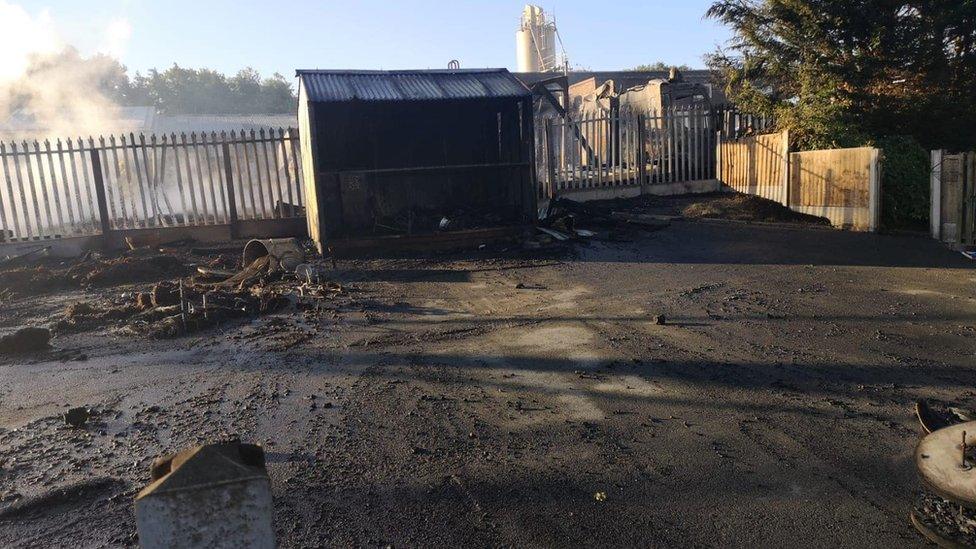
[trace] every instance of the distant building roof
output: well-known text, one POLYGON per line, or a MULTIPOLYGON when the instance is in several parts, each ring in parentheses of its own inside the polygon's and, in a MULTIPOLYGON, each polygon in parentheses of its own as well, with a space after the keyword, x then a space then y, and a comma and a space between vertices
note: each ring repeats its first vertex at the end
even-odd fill
POLYGON ((389 101, 425 101, 461 99, 526 97, 532 95, 525 85, 505 69, 469 69, 462 70, 386 71, 340 71, 300 70, 296 73, 304 85, 308 99, 313 102, 389 101))
POLYGON ((264 114, 242 115, 211 115, 160 115, 156 117, 155 124, 153 131, 158 133, 189 132, 211 132, 253 130, 275 128, 273 129, 297 127, 297 114, 264 114))
POLYGON ((155 109, 150 106, 137 106, 135 107, 110 107, 101 112, 88 112, 80 113, 67 108, 57 110, 53 113, 38 113, 28 109, 19 109, 11 113, 7 120, 0 120, 0 132, 10 134, 21 134, 25 136, 44 135, 53 128, 73 134, 104 133, 125 133, 151 131, 155 120, 155 109), (98 128, 84 127, 73 127, 74 124, 91 124, 94 118, 97 122, 98 128))
MULTIPOLYGON (((570 86, 590 78, 596 78, 598 87, 608 80, 614 80, 618 89, 623 89, 644 84, 648 81, 657 79, 668 80, 670 71, 570 71, 566 76, 570 86)), ((706 84, 711 83, 715 73, 709 70, 694 69, 696 70, 681 70, 680 72, 685 82, 706 84)), ((534 72, 532 73, 515 73, 514 75, 526 85, 531 86, 537 82, 561 75, 560 73, 544 72, 534 72)))

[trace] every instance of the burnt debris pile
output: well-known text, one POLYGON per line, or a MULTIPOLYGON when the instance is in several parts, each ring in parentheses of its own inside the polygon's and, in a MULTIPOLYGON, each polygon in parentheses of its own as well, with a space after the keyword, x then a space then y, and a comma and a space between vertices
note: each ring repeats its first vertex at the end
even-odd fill
POLYGON ((70 303, 48 328, 27 328, 0 338, 0 354, 9 355, 49 350, 50 336, 113 328, 125 334, 161 338, 171 338, 197 332, 236 320, 250 318, 289 309, 307 311, 321 310, 323 301, 337 301, 349 295, 346 287, 326 279, 324 265, 306 261, 306 248, 295 239, 279 239, 226 245, 214 248, 199 247, 188 241, 161 246, 136 248, 117 255, 89 253, 75 260, 35 259, 30 267, 14 261, 0 267, 0 298, 21 297, 66 290, 85 290, 85 300, 70 303))

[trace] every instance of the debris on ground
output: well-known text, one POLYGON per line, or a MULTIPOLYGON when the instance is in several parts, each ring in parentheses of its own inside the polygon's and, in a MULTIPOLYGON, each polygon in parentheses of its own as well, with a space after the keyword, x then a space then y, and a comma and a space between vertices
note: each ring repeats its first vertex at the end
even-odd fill
POLYGON ((915 405, 915 412, 916 416, 926 432, 931 433, 937 430, 959 423, 976 420, 976 413, 966 409, 948 404, 934 401, 918 400, 915 405))
POLYGON ((628 240, 639 231, 651 232, 667 228, 677 216, 652 212, 650 208, 655 204, 655 197, 634 197, 636 198, 585 202, 579 202, 564 198, 552 199, 540 223, 539 230, 561 241, 578 238, 591 238, 601 234, 586 227, 607 229, 604 233, 608 240, 628 240))
POLYGON ((182 276, 188 274, 187 267, 179 258, 169 255, 155 255, 146 257, 129 257, 98 263, 81 278, 82 286, 105 287, 175 276, 182 276))
POLYGON ((30 259, 34 259, 38 257, 44 256, 50 251, 51 246, 42 246, 23 252, 13 255, 8 255, 0 259, 0 266, 9 268, 18 264, 21 264, 30 259))
POLYGON ((611 218, 620 221, 631 224, 638 225, 647 230, 660 230, 671 225, 671 216, 664 216, 648 214, 636 214, 624 212, 616 212, 611 212, 611 218))
POLYGON ((944 547, 976 547, 976 511, 948 501, 932 494, 922 493, 917 499, 911 513, 912 525, 930 541, 944 547))
POLYGON ((0 273, 0 289, 19 296, 38 295, 55 291, 76 288, 103 288, 132 283, 147 282, 188 275, 192 270, 181 258, 171 255, 141 255, 146 251, 141 250, 110 259, 96 257, 91 253, 74 260, 47 261, 35 266, 11 268, 0 273))
MULTIPOLYGON (((662 487, 701 477, 696 469, 713 463, 739 473, 688 484, 688 499, 714 499, 796 523, 807 545, 828 544, 842 535, 853 545, 921 543, 907 520, 918 484, 907 461, 916 436, 903 419, 915 397, 970 398, 973 325, 968 320, 967 279, 955 266, 963 260, 919 239, 880 237, 870 258, 856 247, 863 240, 849 233, 674 221, 670 228, 648 235, 607 215, 607 228, 585 221, 574 227, 600 233, 576 259, 539 253, 463 252, 432 256, 342 260, 339 270, 310 255, 300 273, 265 274, 239 293, 275 293, 288 302, 282 314, 237 319, 177 341, 150 341, 141 330, 181 313, 178 295, 181 280, 188 316, 198 315, 206 292, 235 295, 239 289, 213 287, 243 270, 240 244, 216 257, 174 252, 189 268, 187 276, 25 299, 5 304, 5 326, 45 326, 53 315, 80 321, 117 309, 136 312, 101 333, 56 336, 54 346, 93 354, 88 364, 74 364, 43 354, 43 364, 1 366, 7 421, 0 426, 0 513, 15 501, 71 489, 80 480, 119 478, 116 484, 0 520, 0 547, 26 539, 36 546, 136 546, 131 497, 149 479, 152 457, 238 433, 267 441, 275 476, 276 524, 281 546, 383 545, 400 540, 431 545, 486 545, 558 539, 581 545, 626 545, 636 539, 629 524, 642 524, 642 506, 662 487), (818 526, 837 518, 833 507, 765 497, 798 482, 858 515, 828 532, 818 526), (504 473, 523 465, 527 456, 542 456, 548 475, 520 486, 504 473), (70 428, 61 417, 71 406, 92 408, 84 428, 70 428), (601 240, 618 226, 637 235, 635 244, 613 245, 601 240), (539 519, 494 529, 495 519, 512 510, 539 519), (881 462, 836 458, 851 449, 871 448, 881 462), (485 497, 488 490, 521 491, 518 499, 485 497), (153 306, 152 293, 158 294, 177 295, 170 305, 153 306), (308 528, 320 515, 333 518, 334 528, 308 528), (420 474, 424 481, 415 491, 396 488, 420 474), (858 487, 856 495, 837 490, 837 478, 858 487), (668 328, 652 325, 653 315, 667 315, 668 328), (939 292, 922 298, 905 293, 920 288, 939 292), (796 292, 807 287, 827 288, 816 295, 796 292), (883 329, 890 339, 874 340, 873 331, 883 329), (932 267, 922 287, 917 272, 932 267), (607 517, 591 512, 609 504, 607 517), (540 512, 537 501, 554 502, 540 512)), ((717 522, 709 513, 677 513, 670 527, 656 531, 661 545, 716 540, 744 546, 760 537, 787 546, 791 536, 777 525, 731 515, 717 522)), ((631 211, 619 203, 607 211, 666 215, 666 208, 631 211)))
POLYGON ((11 334, 0 337, 0 355, 18 355, 38 352, 48 350, 50 347, 49 343, 51 336, 50 330, 46 328, 28 327, 17 330, 11 334))
POLYGON ((0 273, 0 290, 12 297, 17 296, 37 295, 69 288, 72 286, 71 281, 67 279, 63 270, 56 270, 43 266, 23 267, 10 269, 0 273))
POLYGON ((213 248, 188 248, 186 243, 163 254, 149 248, 137 248, 112 259, 93 252, 74 260, 54 260, 29 268, 19 268, 0 273, 0 298, 31 295, 55 289, 85 288, 92 294, 90 299, 69 304, 51 324, 50 332, 26 331, 3 338, 2 354, 26 352, 46 348, 47 339, 34 340, 41 334, 68 334, 113 327, 127 333, 156 338, 170 338, 196 332, 233 320, 273 313, 290 306, 313 315, 324 310, 323 302, 347 297, 347 287, 328 279, 326 266, 306 261, 306 249, 295 239, 275 239, 213 248), (247 261, 241 269, 242 248, 247 261), (120 286, 126 288, 116 293, 109 289, 120 286), (199 256, 211 253, 208 259, 199 256))
POLYGON ((566 241, 571 238, 568 234, 552 229, 544 227, 539 227, 538 230, 543 233, 553 238, 558 241, 566 241))
POLYGON ((830 221, 825 218, 796 212, 779 203, 757 196, 745 194, 733 194, 717 198, 711 198, 690 204, 682 212, 685 218, 727 219, 737 221, 760 222, 801 223, 823 225, 830 225, 830 221))
POLYGON ((53 324, 54 332, 76 332, 117 324, 126 333, 160 339, 172 338, 198 332, 237 319, 243 319, 277 312, 292 306, 307 313, 321 311, 322 300, 333 300, 346 295, 346 287, 326 279, 324 266, 305 262, 305 251, 295 238, 251 242, 245 249, 243 257, 250 261, 244 268, 232 271, 222 257, 196 269, 184 256, 170 256, 180 264, 174 271, 182 275, 171 279, 160 280, 145 290, 123 292, 106 304, 83 302, 73 304, 66 309, 63 318, 53 324), (184 276, 195 271, 195 276, 184 276))
POLYGON ((85 407, 76 407, 68 410, 63 416, 65 423, 70 426, 76 428, 80 428, 84 427, 91 415, 89 409, 85 407))
MULTIPOLYGON (((134 304, 103 308, 97 307, 87 302, 79 302, 69 306, 65 311, 64 318, 51 324, 51 330, 57 334, 78 332, 101 327, 115 321, 119 321, 129 318, 144 308, 134 304)), ((142 294, 137 294, 137 301, 143 301, 142 294)))

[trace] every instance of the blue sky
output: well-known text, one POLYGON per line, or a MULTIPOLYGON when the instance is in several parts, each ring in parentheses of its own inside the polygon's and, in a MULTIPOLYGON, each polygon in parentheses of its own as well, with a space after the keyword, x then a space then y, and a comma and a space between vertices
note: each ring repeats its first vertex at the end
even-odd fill
MULTIPOLYGON (((295 68, 444 68, 451 59, 459 59, 463 67, 515 67, 514 34, 524 0, 411 0, 389 1, 365 0, 300 0, 288 2, 241 0, 109 0, 85 2, 74 0, 3 0, 21 7, 35 17, 47 17, 65 42, 77 45, 83 52, 110 49, 133 71, 178 64, 193 67, 212 67, 229 73, 250 65, 267 75, 276 71, 291 77, 295 68)), ((595 70, 618 70, 657 60, 700 67, 702 56, 726 40, 728 32, 716 23, 702 18, 710 0, 617 0, 613 2, 571 0, 551 0, 539 3, 555 16, 572 64, 595 70)))

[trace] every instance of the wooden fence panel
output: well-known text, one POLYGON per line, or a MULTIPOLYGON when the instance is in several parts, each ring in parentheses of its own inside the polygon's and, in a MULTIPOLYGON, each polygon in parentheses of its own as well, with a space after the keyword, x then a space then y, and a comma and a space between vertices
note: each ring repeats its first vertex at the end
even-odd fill
POLYGON ((765 134, 727 141, 723 140, 721 146, 721 180, 735 191, 759 196, 785 204, 787 199, 786 175, 789 143, 788 133, 784 132, 765 134))
POLYGON ((790 153, 790 165, 789 206, 796 211, 826 217, 835 225, 861 230, 876 230, 878 222, 880 190, 879 149, 865 147, 859 148, 790 153))
POLYGON ((843 149, 788 153, 789 135, 785 132, 721 141, 719 165, 721 181, 736 191, 759 196, 785 205, 796 211, 827 218, 833 225, 860 230, 875 231, 878 225, 880 190, 880 150, 872 148, 843 149))

